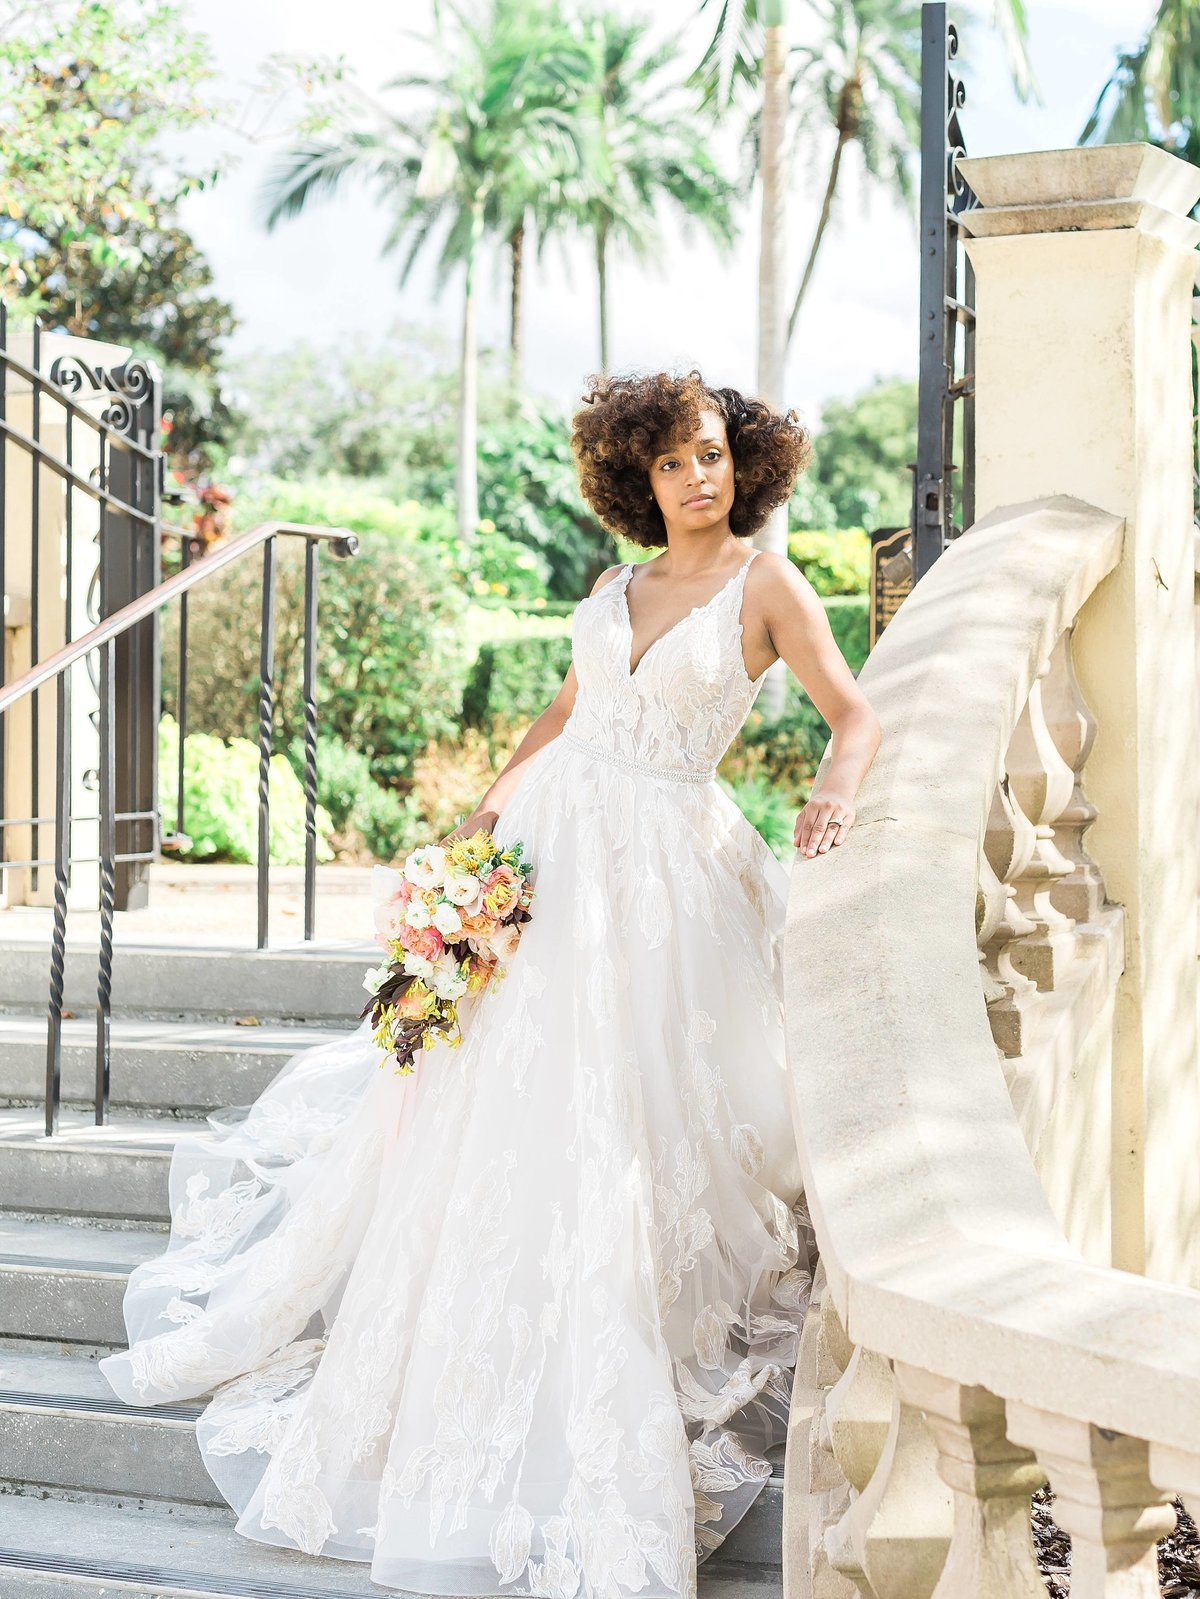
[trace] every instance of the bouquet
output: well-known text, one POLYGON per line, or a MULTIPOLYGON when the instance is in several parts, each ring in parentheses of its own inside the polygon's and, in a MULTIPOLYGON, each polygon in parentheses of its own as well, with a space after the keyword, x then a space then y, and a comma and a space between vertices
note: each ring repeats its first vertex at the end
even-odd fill
POLYGON ((441 1040, 455 1047, 461 1040, 457 1002, 466 994, 482 992, 492 980, 502 977, 531 913, 530 864, 523 861, 520 842, 502 850, 491 833, 483 830, 445 845, 424 845, 406 857, 401 873, 377 867, 393 884, 376 905, 377 940, 387 953, 387 962, 367 972, 363 985, 372 996, 361 1014, 372 1018, 375 1040, 400 1073, 412 1072, 416 1051, 441 1040))

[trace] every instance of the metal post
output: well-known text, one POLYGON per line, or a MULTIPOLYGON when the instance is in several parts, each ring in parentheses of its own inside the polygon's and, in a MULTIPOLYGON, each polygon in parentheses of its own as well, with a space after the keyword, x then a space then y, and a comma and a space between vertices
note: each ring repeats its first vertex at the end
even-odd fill
POLYGON ((275 539, 272 535, 263 545, 261 632, 260 649, 258 857, 257 862, 257 948, 265 949, 268 939, 268 907, 270 840, 269 787, 274 691, 275 571, 275 539))
POLYGON ((305 543, 305 557, 303 695, 305 727, 304 744, 305 834, 304 881, 304 939, 311 942, 315 936, 315 890, 317 775, 317 715, 315 687, 318 603, 318 548, 313 540, 305 543))
POLYGON ((113 918, 115 897, 116 797, 114 762, 115 736, 115 641, 110 639, 100 647, 99 742, 99 827, 100 933, 97 990, 96 1037, 95 1122, 103 1126, 107 1120, 110 1094, 111 1044, 111 1002, 113 959, 113 918))
POLYGON ((943 487, 944 475, 943 412, 947 381, 944 343, 947 254, 946 225, 946 93, 948 70, 946 5, 939 0, 922 6, 921 155, 920 212, 920 332, 917 459, 914 478, 912 515, 914 582, 929 570, 943 549, 943 487))
POLYGON ((70 855, 71 753, 71 672, 70 668, 60 672, 56 680, 57 695, 54 901, 47 1039, 45 1105, 45 1132, 49 1136, 57 1132, 61 1091, 62 1016, 65 986, 65 939, 70 855))

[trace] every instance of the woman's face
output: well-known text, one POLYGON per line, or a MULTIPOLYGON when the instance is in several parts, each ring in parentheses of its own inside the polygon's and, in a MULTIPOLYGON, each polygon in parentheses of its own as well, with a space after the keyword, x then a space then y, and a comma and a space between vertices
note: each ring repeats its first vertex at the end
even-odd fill
POLYGON ((706 530, 728 518, 734 499, 734 466, 723 421, 717 411, 701 410, 695 435, 685 441, 678 441, 675 448, 657 456, 650 467, 651 490, 668 527, 688 531, 706 530))

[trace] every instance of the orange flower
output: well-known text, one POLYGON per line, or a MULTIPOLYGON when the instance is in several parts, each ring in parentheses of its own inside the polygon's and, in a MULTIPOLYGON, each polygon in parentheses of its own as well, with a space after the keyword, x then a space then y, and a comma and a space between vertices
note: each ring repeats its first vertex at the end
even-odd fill
POLYGON ((493 870, 484 881, 483 905, 486 912, 501 920, 519 897, 523 885, 517 874, 508 865, 500 865, 493 870))

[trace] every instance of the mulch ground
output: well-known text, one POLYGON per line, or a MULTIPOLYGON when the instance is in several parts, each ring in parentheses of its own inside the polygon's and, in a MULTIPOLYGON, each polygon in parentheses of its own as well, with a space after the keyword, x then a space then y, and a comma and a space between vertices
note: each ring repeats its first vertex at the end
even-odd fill
MULTIPOLYGON (((1200 1536, 1194 1523, 1177 1501, 1176 1508, 1178 1519, 1176 1531, 1158 1545, 1158 1568, 1163 1599, 1200 1599, 1200 1536)), ((1052 1520, 1053 1496, 1047 1489, 1035 1496, 1033 1506, 1033 1532, 1040 1565, 1050 1599, 1070 1599, 1070 1539, 1052 1520)))

